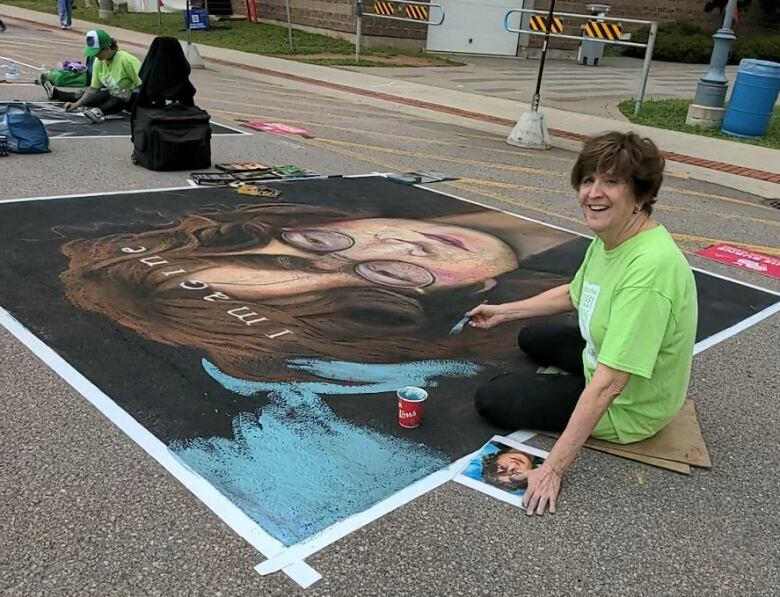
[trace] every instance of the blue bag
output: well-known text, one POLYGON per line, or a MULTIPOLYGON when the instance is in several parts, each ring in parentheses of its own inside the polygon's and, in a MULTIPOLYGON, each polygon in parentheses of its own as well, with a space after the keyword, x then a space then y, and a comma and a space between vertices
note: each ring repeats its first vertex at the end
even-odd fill
POLYGON ((8 144, 8 151, 16 153, 42 153, 49 152, 49 138, 44 125, 40 119, 31 113, 29 107, 23 103, 10 103, 0 107, 0 135, 6 135, 8 144))

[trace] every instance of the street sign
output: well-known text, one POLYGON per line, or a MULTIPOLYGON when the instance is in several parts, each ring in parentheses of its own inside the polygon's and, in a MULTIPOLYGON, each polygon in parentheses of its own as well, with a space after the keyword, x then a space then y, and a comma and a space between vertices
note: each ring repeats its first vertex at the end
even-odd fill
POLYGON ((427 6, 411 4, 404 4, 404 13, 407 18, 413 19, 427 22, 429 17, 429 10, 427 6))
POLYGON ((191 8, 187 11, 185 11, 185 28, 192 30, 209 30, 209 21, 206 9, 198 8, 191 8))
POLYGON ((379 15, 389 16, 393 16, 395 14, 395 10, 394 6, 392 2, 379 0, 374 0, 374 12, 379 15))
MULTIPOLYGON (((534 15, 530 17, 529 23, 531 31, 540 32, 547 32, 547 18, 543 16, 534 15)), ((562 33, 563 29, 563 21, 557 17, 553 17, 550 32, 553 33, 562 33)))
POLYGON ((595 21, 589 21, 582 25, 582 31, 586 37, 616 41, 620 39, 622 32, 622 25, 608 22, 593 20, 595 21))

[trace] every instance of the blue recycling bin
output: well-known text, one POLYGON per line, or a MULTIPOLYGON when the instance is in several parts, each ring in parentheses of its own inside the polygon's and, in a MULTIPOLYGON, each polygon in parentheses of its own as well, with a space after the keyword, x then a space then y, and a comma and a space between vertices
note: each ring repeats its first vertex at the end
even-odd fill
POLYGON ((760 137, 766 133, 772 113, 780 91, 780 63, 750 59, 743 59, 740 63, 730 100, 723 121, 721 131, 726 134, 747 137, 760 137))

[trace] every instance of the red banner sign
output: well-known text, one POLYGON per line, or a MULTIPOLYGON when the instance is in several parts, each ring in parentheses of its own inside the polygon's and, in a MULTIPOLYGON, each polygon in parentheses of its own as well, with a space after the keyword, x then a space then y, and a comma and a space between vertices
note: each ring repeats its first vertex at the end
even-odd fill
POLYGON ((696 252, 696 255, 715 261, 735 266, 739 268, 775 278, 780 279, 780 257, 759 253, 743 248, 726 244, 716 244, 696 252))
POLYGON ((251 120, 244 123, 247 127, 262 131, 279 134, 294 134, 306 137, 311 137, 311 133, 306 129, 278 122, 270 122, 251 120))

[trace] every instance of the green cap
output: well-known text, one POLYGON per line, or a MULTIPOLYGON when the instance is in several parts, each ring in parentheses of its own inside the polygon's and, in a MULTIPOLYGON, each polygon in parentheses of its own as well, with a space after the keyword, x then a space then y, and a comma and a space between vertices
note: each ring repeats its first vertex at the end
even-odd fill
POLYGON ((86 46, 83 51, 83 54, 88 57, 94 57, 103 49, 107 48, 112 44, 112 39, 108 33, 101 29, 87 31, 86 38, 86 46))

